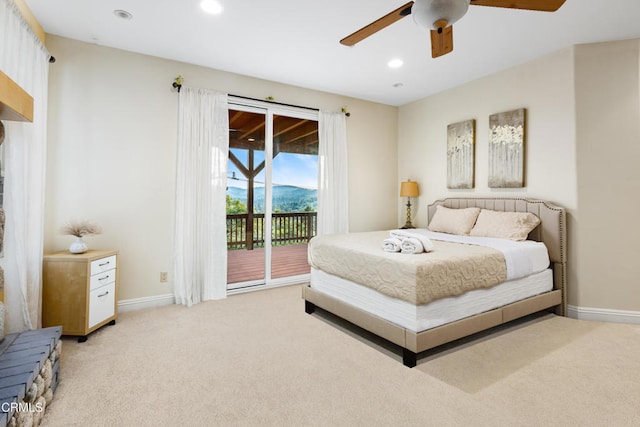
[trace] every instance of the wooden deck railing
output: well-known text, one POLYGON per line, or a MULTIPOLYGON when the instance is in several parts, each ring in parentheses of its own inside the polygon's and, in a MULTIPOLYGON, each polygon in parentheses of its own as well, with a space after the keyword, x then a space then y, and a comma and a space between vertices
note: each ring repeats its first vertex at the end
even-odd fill
MULTIPOLYGON (((291 213, 276 213, 272 214, 272 244, 277 246, 308 242, 311 237, 315 236, 317 224, 317 212, 293 212, 291 213)), ((232 214, 227 216, 227 245, 228 249, 252 249, 255 247, 263 247, 265 239, 264 214, 252 214, 253 221, 248 220, 249 214, 232 214)))

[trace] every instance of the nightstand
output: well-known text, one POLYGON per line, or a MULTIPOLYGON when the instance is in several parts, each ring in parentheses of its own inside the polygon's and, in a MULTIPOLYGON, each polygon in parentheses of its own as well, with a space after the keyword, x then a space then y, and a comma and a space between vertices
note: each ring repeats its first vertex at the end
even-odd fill
POLYGON ((90 250, 82 254, 75 254, 65 251, 44 255, 43 260, 42 327, 62 325, 62 334, 79 336, 78 342, 86 342, 88 334, 107 324, 114 325, 117 317, 118 269, 118 250, 90 250))

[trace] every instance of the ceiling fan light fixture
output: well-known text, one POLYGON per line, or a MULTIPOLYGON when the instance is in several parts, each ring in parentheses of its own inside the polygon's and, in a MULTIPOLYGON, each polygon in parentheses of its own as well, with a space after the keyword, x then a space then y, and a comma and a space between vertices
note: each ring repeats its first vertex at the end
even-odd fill
POLYGON ((441 20, 446 20, 448 25, 452 25, 466 14, 471 0, 416 0, 413 5, 411 13, 416 24, 431 29, 437 29, 435 23, 441 20))

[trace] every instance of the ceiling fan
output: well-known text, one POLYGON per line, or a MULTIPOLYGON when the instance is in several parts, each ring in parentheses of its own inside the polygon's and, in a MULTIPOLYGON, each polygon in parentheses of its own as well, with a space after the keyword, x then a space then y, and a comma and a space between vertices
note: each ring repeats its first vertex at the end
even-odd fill
POLYGON ((435 58, 450 53, 453 49, 453 36, 452 25, 465 15, 470 5, 484 6, 552 12, 556 11, 564 4, 565 0, 417 0, 411 1, 342 39, 340 43, 347 46, 352 46, 388 26, 409 15, 413 15, 414 21, 420 26, 431 28, 431 39, 432 57, 435 58))

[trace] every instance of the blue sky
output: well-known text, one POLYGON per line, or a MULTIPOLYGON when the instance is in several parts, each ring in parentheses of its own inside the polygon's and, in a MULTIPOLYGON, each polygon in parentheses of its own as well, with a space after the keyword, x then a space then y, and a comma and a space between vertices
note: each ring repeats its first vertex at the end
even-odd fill
MULTIPOLYGON (((272 183, 275 185, 290 185, 312 189, 317 189, 317 177, 318 171, 317 156, 304 154, 283 153, 279 153, 273 161, 272 183)), ((246 179, 238 170, 233 163, 228 162, 228 177, 232 177, 235 174, 236 179, 228 179, 228 186, 246 188, 246 179)), ((247 161, 247 151, 238 149, 230 149, 242 163, 246 165, 247 161)), ((254 161, 256 165, 260 164, 264 159, 264 152, 260 152, 256 151, 254 161)), ((257 176, 256 181, 263 183, 265 179, 265 174, 264 170, 257 176)))

